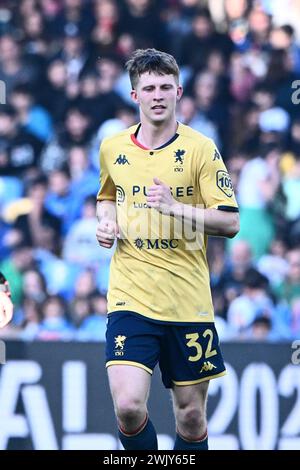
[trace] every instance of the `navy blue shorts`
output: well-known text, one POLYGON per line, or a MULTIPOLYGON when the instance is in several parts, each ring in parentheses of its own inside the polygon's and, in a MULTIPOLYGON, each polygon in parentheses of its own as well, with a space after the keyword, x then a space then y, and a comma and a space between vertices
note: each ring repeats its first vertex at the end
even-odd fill
POLYGON ((175 324, 155 321, 133 312, 125 311, 117 311, 109 314, 108 319, 106 337, 106 366, 117 364, 123 364, 134 365, 143 369, 152 374, 154 367, 159 363, 163 382, 166 388, 171 388, 175 385, 190 385, 195 384, 224 375, 226 371, 220 350, 218 337, 214 323, 180 323, 175 324))

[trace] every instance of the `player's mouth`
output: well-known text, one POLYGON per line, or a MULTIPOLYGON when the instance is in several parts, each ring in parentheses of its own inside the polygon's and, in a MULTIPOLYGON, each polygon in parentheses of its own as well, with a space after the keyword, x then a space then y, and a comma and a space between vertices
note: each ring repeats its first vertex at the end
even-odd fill
POLYGON ((159 115, 163 113, 165 111, 166 107, 162 105, 156 105, 151 108, 154 113, 159 115))

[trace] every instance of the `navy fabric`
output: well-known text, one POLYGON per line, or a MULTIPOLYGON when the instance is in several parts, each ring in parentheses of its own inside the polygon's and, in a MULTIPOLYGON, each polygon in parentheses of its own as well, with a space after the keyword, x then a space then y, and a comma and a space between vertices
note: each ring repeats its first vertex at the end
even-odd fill
POLYGON ((213 323, 198 323, 174 324, 153 321, 134 312, 124 311, 112 312, 108 317, 106 337, 106 361, 126 361, 139 363, 152 371, 158 362, 161 370, 163 382, 166 388, 172 388, 175 382, 196 382, 211 378, 225 371, 223 359, 219 347, 219 339, 213 323))

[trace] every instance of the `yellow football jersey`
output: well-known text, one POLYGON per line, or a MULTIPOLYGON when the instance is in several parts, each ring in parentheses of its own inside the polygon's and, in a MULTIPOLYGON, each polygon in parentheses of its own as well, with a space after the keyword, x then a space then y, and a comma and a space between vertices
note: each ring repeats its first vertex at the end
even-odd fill
POLYGON ((170 322, 213 322, 213 311, 206 254, 207 237, 199 226, 195 238, 195 227, 187 226, 173 217, 163 215, 147 206, 146 200, 147 190, 153 184, 153 178, 158 177, 161 181, 170 186, 173 197, 181 203, 207 208, 214 208, 230 211, 238 211, 237 204, 230 179, 223 161, 213 141, 183 124, 179 124, 176 134, 168 143, 157 149, 146 149, 136 141, 138 126, 134 126, 102 142, 100 153, 100 190, 97 197, 98 201, 107 200, 116 201, 117 219, 121 233, 111 264, 108 297, 108 312, 127 310, 138 313, 152 319, 170 322))

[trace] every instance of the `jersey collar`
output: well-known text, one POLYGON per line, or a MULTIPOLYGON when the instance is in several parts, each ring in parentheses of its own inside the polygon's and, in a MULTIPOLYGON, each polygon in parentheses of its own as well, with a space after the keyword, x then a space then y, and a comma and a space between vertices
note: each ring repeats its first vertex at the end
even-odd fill
MULTIPOLYGON (((134 133, 130 135, 132 142, 136 145, 144 150, 151 150, 151 149, 146 147, 140 143, 137 139, 137 136, 141 126, 141 123, 139 123, 134 133)), ((176 132, 171 139, 162 145, 152 150, 160 150, 168 146, 176 140, 179 136, 180 135, 176 132)))

